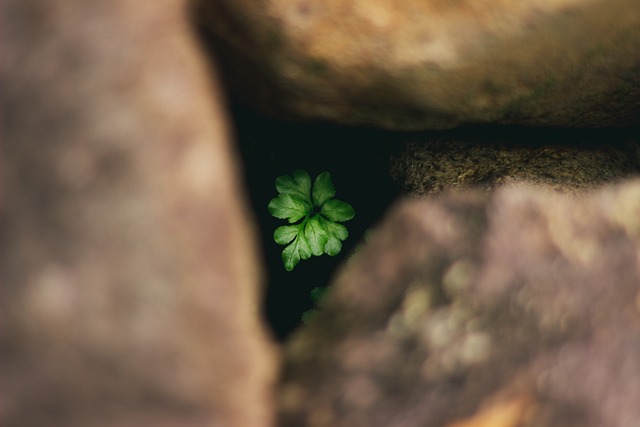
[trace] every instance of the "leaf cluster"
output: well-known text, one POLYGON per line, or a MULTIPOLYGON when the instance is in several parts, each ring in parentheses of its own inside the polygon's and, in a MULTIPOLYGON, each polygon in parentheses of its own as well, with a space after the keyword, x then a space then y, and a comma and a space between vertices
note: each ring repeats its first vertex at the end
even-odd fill
POLYGON ((287 245, 282 254, 283 262, 286 270, 290 271, 302 260, 309 259, 312 255, 319 256, 323 254, 334 256, 342 250, 342 243, 348 236, 348 231, 345 226, 338 223, 350 220, 355 216, 355 212, 351 205, 335 198, 336 191, 328 172, 320 173, 312 184, 310 174, 303 170, 295 170, 291 176, 285 175, 278 177, 275 182, 276 189, 279 195, 271 200, 268 206, 268 210, 274 217, 287 220, 290 225, 281 226, 276 229, 273 236, 276 243, 283 245, 287 245))

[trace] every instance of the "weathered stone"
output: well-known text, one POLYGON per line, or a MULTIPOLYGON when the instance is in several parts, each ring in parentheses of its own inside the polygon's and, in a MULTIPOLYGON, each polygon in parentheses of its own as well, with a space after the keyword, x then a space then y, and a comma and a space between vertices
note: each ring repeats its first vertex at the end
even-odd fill
POLYGON ((209 70, 196 47, 182 1, 139 2, 126 0, 45 2, 30 0, 2 1, 0 29, 2 123, 0 253, 0 354, 2 371, 0 385, 0 425, 16 427, 61 426, 103 427, 158 426, 269 426, 272 422, 270 400, 276 358, 259 321, 259 275, 252 223, 243 199, 236 163, 229 142, 218 89, 209 82, 209 70))
POLYGON ((428 136, 403 144, 402 151, 392 158, 390 170, 395 181, 407 194, 422 196, 436 194, 446 190, 473 187, 487 191, 497 187, 524 182, 537 185, 551 191, 579 193, 589 191, 603 185, 640 175, 640 141, 633 129, 592 131, 541 130, 521 129, 509 131, 484 129, 479 131, 451 132, 428 136))
POLYGON ((561 196, 523 186, 498 190, 491 194, 454 193, 442 197, 408 202, 395 209, 371 239, 339 274, 314 321, 287 344, 284 382, 280 394, 281 426, 510 427, 633 427, 640 419, 640 265, 640 180, 584 197, 561 196))
POLYGON ((303 119, 324 119, 342 123, 371 125, 395 129, 449 128, 462 123, 506 123, 587 127, 640 123, 640 8, 637 0, 577 0, 477 1, 403 0, 390 2, 383 0, 328 0, 320 2, 304 0, 199 0, 198 19, 210 33, 231 85, 240 99, 274 115, 303 119))

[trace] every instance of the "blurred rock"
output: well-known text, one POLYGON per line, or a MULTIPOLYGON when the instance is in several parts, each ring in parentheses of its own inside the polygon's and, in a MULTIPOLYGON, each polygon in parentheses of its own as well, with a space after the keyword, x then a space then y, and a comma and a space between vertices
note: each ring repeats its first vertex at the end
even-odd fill
POLYGON ((243 198, 235 156, 230 146, 218 88, 211 85, 209 70, 195 46, 182 1, 138 2, 114 0, 104 2, 11 0, 2 2, 0 29, 2 115, 0 281, 0 361, 0 425, 9 427, 252 426, 271 426, 271 387, 275 374, 275 354, 260 323, 260 278, 252 222, 243 198))
POLYGON ((209 34, 225 71, 226 77, 239 99, 275 116, 312 120, 318 119, 396 129, 430 129, 449 128, 464 123, 502 123, 588 127, 640 123, 640 8, 637 0, 583 0, 471 1, 405 0, 390 2, 382 0, 330 0, 319 2, 304 0, 199 0, 198 19, 209 34))
POLYGON ((390 172, 395 181, 407 195, 427 196, 440 193, 447 190, 473 187, 484 190, 526 182, 552 191, 576 193, 590 191, 602 185, 621 181, 640 174, 640 133, 633 129, 582 131, 555 129, 548 130, 524 128, 507 131, 503 129, 483 129, 434 133, 403 144, 401 151, 391 159, 390 172))
POLYGON ((498 190, 490 194, 457 193, 425 200, 407 202, 396 208, 368 242, 340 272, 317 317, 287 344, 285 378, 280 392, 281 426, 384 427, 633 427, 640 418, 640 274, 640 181, 634 181, 584 197, 561 196, 524 186, 498 190))

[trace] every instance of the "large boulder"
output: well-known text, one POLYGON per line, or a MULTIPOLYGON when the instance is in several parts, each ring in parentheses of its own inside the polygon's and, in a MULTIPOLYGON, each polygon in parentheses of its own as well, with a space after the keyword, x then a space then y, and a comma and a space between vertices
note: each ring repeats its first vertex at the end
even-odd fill
POLYGON ((572 197, 521 186, 482 195, 469 192, 407 202, 395 208, 369 241, 340 272, 314 320, 287 343, 284 379, 280 393, 280 426, 285 427, 437 427, 634 427, 640 419, 640 202, 640 180, 586 196, 572 197))
POLYGON ((210 69, 199 53, 186 14, 184 1, 139 2, 126 0, 43 2, 35 0, 3 0, 0 27, 2 118, 0 253, 0 425, 13 427, 250 426, 271 426, 271 388, 275 375, 275 354, 260 321, 260 272, 251 217, 247 212, 234 151, 230 145, 219 88, 210 83, 210 69))
POLYGON ((530 0, 522 1, 468 0, 449 2, 438 0, 332 0, 318 1, 296 0, 198 0, 197 18, 209 34, 233 91, 244 102, 276 116, 303 119, 318 119, 396 129, 448 128, 463 123, 505 123, 586 127, 640 123, 640 5, 637 0, 530 0))

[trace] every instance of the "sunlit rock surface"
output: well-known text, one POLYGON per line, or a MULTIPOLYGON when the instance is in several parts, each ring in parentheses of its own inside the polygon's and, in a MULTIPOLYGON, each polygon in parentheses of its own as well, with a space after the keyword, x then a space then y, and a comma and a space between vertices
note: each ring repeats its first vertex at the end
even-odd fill
POLYGON ((246 103, 275 116, 302 119, 319 119, 348 124, 357 124, 396 129, 431 129, 448 128, 464 123, 502 123, 586 127, 640 123, 640 3, 636 0, 528 0, 524 1, 466 0, 453 2, 437 0, 327 0, 322 2, 303 0, 198 0, 197 19, 209 35, 233 92, 246 103))

